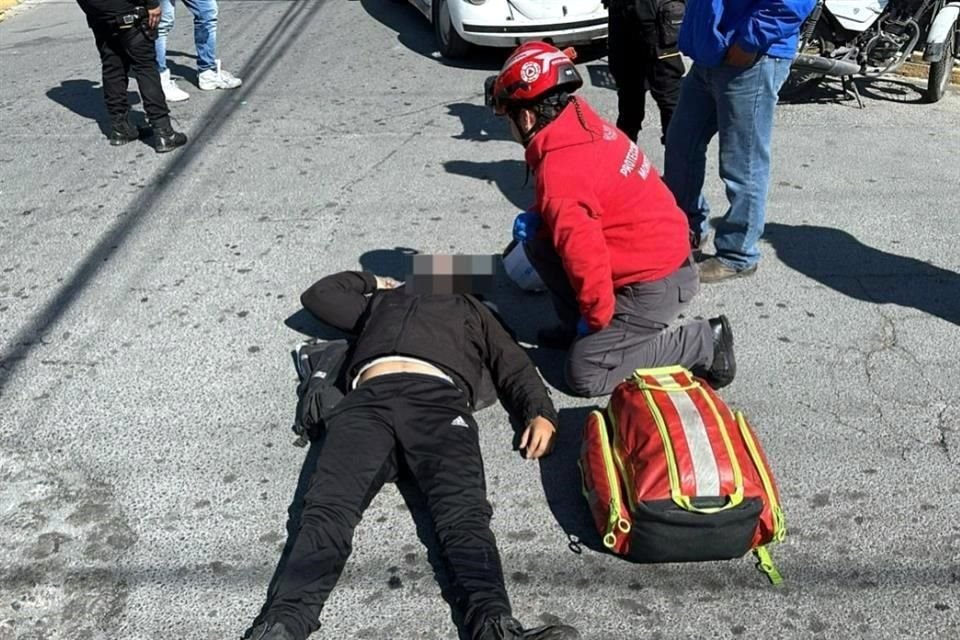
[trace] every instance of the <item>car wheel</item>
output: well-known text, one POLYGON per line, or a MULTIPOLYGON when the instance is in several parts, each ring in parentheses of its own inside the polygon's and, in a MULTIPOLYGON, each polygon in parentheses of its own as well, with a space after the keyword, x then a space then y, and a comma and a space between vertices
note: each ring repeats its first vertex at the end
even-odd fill
POLYGON ((438 48, 442 56, 448 58, 462 58, 469 52, 470 44, 462 38, 452 23, 448 4, 448 0, 433 0, 432 5, 434 31, 438 48))

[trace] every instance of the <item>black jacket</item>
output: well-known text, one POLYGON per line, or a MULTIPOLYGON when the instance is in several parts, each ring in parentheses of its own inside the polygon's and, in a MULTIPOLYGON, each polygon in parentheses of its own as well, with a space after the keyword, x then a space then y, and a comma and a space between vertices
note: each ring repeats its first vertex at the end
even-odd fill
POLYGON ((159 0, 77 0, 78 4, 87 16, 88 23, 92 25, 104 19, 130 14, 136 11, 138 7, 144 7, 147 9, 153 9, 159 7, 159 0))
POLYGON ((557 413, 544 385, 531 361, 490 310, 470 295, 410 295, 402 288, 394 290, 376 290, 376 276, 363 272, 341 272, 319 280, 300 296, 303 306, 323 322, 359 337, 347 366, 347 378, 351 381, 361 366, 374 358, 391 355, 402 355, 430 362, 449 375, 468 396, 474 407, 484 365, 488 368, 500 398, 512 415, 527 422, 539 415, 557 424, 557 413))

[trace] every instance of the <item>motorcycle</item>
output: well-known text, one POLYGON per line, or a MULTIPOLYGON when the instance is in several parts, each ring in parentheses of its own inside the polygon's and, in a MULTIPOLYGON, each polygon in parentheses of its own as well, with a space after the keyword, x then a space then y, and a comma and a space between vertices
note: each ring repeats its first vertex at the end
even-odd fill
POLYGON ((856 86, 851 80, 853 75, 878 76, 895 71, 911 58, 921 38, 925 36, 924 60, 930 63, 927 87, 923 95, 927 102, 937 102, 944 94, 949 84, 960 37, 959 28, 960 0, 820 0, 801 29, 797 56, 792 65, 792 87, 807 86, 825 76, 833 76, 842 78, 844 93, 850 88, 862 108, 863 104, 856 86))

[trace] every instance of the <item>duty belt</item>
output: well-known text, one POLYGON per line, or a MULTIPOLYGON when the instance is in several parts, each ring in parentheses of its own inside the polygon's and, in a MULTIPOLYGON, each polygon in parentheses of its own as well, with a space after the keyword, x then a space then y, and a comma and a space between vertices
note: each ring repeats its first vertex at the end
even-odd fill
POLYGON ((113 25, 120 29, 128 29, 137 26, 146 15, 145 9, 139 7, 136 12, 117 16, 113 20, 113 25))

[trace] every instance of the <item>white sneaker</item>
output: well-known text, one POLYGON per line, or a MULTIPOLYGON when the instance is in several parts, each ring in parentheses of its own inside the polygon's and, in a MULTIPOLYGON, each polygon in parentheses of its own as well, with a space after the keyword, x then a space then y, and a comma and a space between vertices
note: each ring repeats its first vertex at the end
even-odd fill
POLYGON ((171 78, 171 74, 169 68, 160 74, 161 78, 161 84, 164 95, 167 102, 178 102, 188 100, 190 95, 178 87, 175 81, 171 78))
POLYGON ((205 70, 199 74, 199 88, 203 90, 228 89, 234 89, 238 87, 242 84, 242 80, 236 77, 229 72, 222 69, 220 60, 216 60, 216 69, 205 70))

